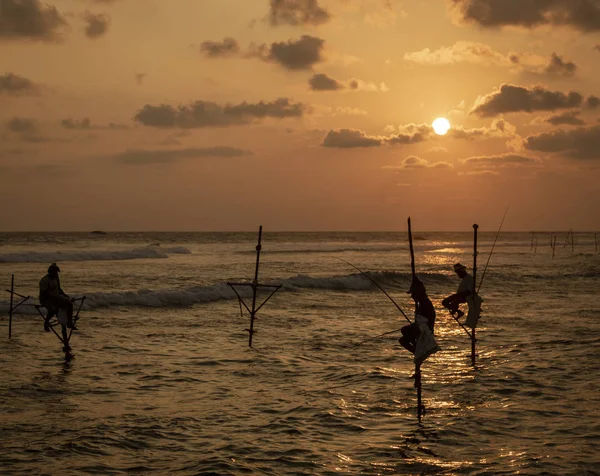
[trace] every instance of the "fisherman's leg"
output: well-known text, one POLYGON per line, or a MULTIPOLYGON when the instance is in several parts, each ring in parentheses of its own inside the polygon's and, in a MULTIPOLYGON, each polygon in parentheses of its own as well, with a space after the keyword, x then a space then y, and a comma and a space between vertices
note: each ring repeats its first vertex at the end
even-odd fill
POLYGON ((69 341, 67 329, 67 326, 63 325, 61 325, 61 331, 64 345, 63 350, 66 353, 70 351, 71 349, 69 345, 69 341))

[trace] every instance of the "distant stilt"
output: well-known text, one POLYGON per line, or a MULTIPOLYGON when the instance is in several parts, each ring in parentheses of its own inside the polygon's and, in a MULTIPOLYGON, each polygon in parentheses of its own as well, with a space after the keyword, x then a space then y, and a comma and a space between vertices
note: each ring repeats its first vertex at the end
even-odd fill
POLYGON ((263 285, 258 283, 258 276, 259 270, 262 234, 262 226, 259 227, 258 243, 256 247, 256 260, 254 280, 250 283, 227 283, 232 289, 238 298, 238 301, 240 305, 240 314, 243 315, 242 304, 250 315, 250 325, 249 329, 245 329, 249 332, 249 347, 252 347, 253 338, 253 334, 258 332, 254 330, 254 323, 256 318, 256 314, 269 299, 274 295, 276 291, 280 289, 282 285, 263 285), (249 308, 235 288, 237 286, 250 286, 253 294, 251 308, 249 308), (257 296, 257 290, 260 288, 268 288, 273 289, 271 293, 257 308, 256 304, 257 296))
MULTIPOLYGON (((477 252, 478 225, 474 223, 473 227, 474 231, 474 238, 473 261, 473 288, 474 298, 477 294, 476 286, 477 268, 477 258, 478 250, 477 252)), ((475 366, 476 362, 476 331, 474 326, 471 331, 471 357, 472 365, 475 366)))

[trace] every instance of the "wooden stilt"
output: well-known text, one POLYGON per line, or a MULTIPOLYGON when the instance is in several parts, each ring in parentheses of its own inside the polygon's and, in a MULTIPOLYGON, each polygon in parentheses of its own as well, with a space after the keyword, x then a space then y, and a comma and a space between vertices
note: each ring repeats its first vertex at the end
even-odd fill
POLYGON ((12 323, 13 305, 14 285, 14 274, 12 274, 11 277, 10 299, 9 316, 9 339, 11 338, 12 334, 12 323))
POLYGON ((249 332, 249 347, 252 347, 253 338, 253 334, 258 332, 254 330, 254 324, 257 313, 268 300, 272 297, 275 292, 281 288, 281 285, 262 285, 258 283, 258 279, 260 259, 260 254, 262 247, 261 243, 262 237, 262 225, 259 229, 258 243, 256 247, 256 260, 254 280, 250 283, 227 283, 232 289, 238 298, 240 306, 240 311, 242 311, 242 305, 247 310, 250 315, 250 325, 249 329, 245 329, 249 332), (235 286, 250 286, 252 289, 252 303, 250 309, 235 288, 235 286), (271 288, 272 290, 271 294, 257 308, 257 290, 262 287, 263 288, 271 288))
POLYGON ((256 312, 256 301, 258 278, 259 268, 261 247, 262 233, 262 226, 260 226, 259 229, 258 243, 256 247, 256 256, 255 275, 252 284, 253 295, 251 313, 250 317, 251 317, 250 327, 249 334, 249 347, 252 347, 252 342, 254 330, 254 323, 256 312))
MULTIPOLYGON (((473 227, 474 231, 474 240, 473 263, 473 289, 474 299, 477 294, 476 286, 477 268, 477 258, 478 250, 477 252, 478 230, 478 225, 474 223, 473 227)), ((471 355, 472 365, 475 366, 476 360, 476 333, 474 327, 471 331, 471 355)))
POLYGON ((422 402, 422 385, 421 372, 421 368, 419 364, 415 364, 415 386, 417 390, 417 415, 420 422, 421 418, 425 413, 425 408, 422 402))

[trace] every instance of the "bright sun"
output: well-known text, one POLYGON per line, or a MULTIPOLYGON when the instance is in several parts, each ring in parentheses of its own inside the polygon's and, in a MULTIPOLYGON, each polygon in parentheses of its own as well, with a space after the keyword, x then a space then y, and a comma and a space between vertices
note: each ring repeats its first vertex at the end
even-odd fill
POLYGON ((447 133, 451 126, 448 120, 444 118, 438 118, 433 121, 432 126, 434 130, 437 135, 444 135, 447 133))

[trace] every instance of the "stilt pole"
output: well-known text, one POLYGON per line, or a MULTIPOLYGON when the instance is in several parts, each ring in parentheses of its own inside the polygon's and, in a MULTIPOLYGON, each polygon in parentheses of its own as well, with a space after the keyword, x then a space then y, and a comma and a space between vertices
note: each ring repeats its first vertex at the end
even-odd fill
POLYGON ((10 297, 9 318, 9 339, 11 338, 12 334, 12 322, 13 306, 14 286, 14 274, 12 274, 11 277, 11 284, 10 297))
POLYGON ((417 389, 417 415, 420 422, 422 416, 424 415, 425 411, 424 405, 422 403, 422 396, 421 373, 421 369, 419 364, 415 364, 415 386, 417 389))
MULTIPOLYGON (((478 225, 474 223, 473 227, 474 231, 474 240, 473 263, 473 290, 474 298, 476 295, 476 291, 477 263, 477 258, 478 250, 477 252, 478 229, 478 225)), ((475 366, 476 360, 476 330, 474 327, 471 332, 471 358, 473 366, 475 366)))
POLYGON ((256 247, 256 258, 255 275, 252 284, 253 297, 252 301, 251 314, 251 319, 249 333, 249 347, 252 347, 252 342, 254 330, 254 325, 256 310, 256 305, 257 289, 259 268, 260 256, 261 249, 262 229, 262 224, 259 229, 258 243, 256 247))
MULTIPOLYGON (((415 364, 415 386, 417 390, 417 415, 420 420, 425 411, 424 406, 422 403, 422 395, 421 372, 421 368, 420 364, 415 364)), ((408 229, 409 245, 411 260, 411 272, 413 281, 416 277, 416 273, 414 252, 413 243, 411 223, 410 217, 408 217, 408 229)))

